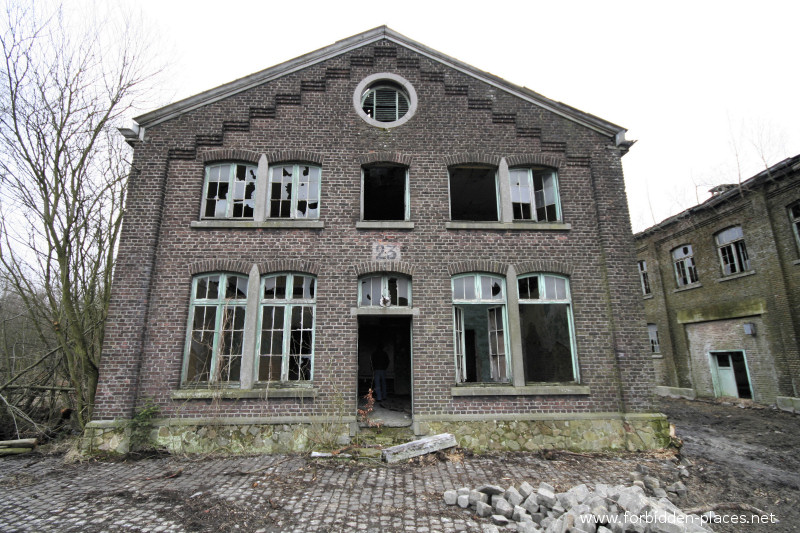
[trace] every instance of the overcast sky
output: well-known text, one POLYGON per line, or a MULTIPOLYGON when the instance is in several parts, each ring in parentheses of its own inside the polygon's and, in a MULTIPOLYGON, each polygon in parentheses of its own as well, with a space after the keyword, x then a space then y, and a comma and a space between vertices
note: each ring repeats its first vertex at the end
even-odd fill
POLYGON ((160 103, 168 103, 214 87, 384 24, 416 41, 510 81, 629 129, 626 138, 638 141, 623 159, 633 230, 638 231, 708 198, 707 190, 714 185, 742 180, 787 157, 800 153, 800 44, 797 27, 800 16, 800 1, 675 1, 658 3, 643 1, 480 1, 445 2, 408 0, 399 2, 359 1, 283 1, 126 0, 129 7, 141 8, 171 64, 160 103))

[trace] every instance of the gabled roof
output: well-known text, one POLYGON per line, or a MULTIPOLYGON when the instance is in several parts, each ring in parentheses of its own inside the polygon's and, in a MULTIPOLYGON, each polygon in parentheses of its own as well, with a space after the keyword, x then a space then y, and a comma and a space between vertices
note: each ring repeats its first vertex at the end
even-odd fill
MULTIPOLYGON (((381 26, 337 42, 328 46, 174 103, 134 118, 141 129, 153 126, 187 112, 212 103, 273 80, 356 49, 384 39, 393 42, 454 69, 507 92, 567 119, 613 138, 616 144, 628 147, 633 143, 625 140, 625 129, 619 126, 559 102, 547 98, 527 88, 515 85, 489 73, 482 71, 412 40, 385 26, 381 26)), ((136 130, 121 130, 126 137, 139 135, 143 132, 136 130)))

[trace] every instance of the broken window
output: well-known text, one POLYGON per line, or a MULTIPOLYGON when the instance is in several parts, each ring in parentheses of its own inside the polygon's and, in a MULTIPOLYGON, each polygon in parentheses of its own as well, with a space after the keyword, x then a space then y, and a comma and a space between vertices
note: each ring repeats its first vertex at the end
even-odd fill
POLYGON ((512 201, 513 220, 529 220, 543 222, 553 222, 561 220, 556 170, 533 168, 510 169, 511 203, 512 201))
POLYGON ((456 364, 456 382, 508 382, 510 378, 510 366, 507 336, 506 298, 503 278, 487 274, 468 274, 452 278, 452 293, 454 308, 454 340, 456 364))
POLYGON ((743 233, 740 226, 736 226, 727 229, 717 234, 716 239, 723 272, 723 275, 729 275, 750 270, 750 264, 749 259, 743 238, 743 233))
POLYGON ((254 215, 254 198, 256 186, 256 166, 236 163, 224 163, 206 167, 205 178, 205 187, 203 211, 203 218, 228 218, 251 219, 254 215))
POLYGON ((650 344, 651 348, 651 352, 655 354, 660 353, 660 346, 658 332, 658 328, 656 324, 648 324, 648 331, 650 344))
POLYGON ((380 80, 380 81, 366 89, 362 96, 362 109, 365 114, 371 118, 380 122, 393 122, 398 120, 405 116, 409 110, 409 98, 405 91, 399 86, 388 80, 380 80))
POLYGON ((800 249, 800 202, 797 202, 789 207, 788 212, 796 242, 798 246, 798 249, 800 249))
POLYGON ((392 274, 385 274, 387 275, 365 277, 359 280, 359 306, 363 307, 378 306, 383 307, 396 306, 407 307, 411 305, 411 281, 409 277, 392 274))
POLYGON ((646 261, 643 260, 638 262, 638 268, 643 295, 647 295, 651 294, 651 290, 649 280, 646 261))
POLYGON ((698 282, 698 277, 694 260, 692 246, 687 244, 673 249, 672 254, 674 269, 678 287, 689 285, 698 282))
POLYGON ((184 367, 184 383, 191 385, 201 383, 227 383, 239 381, 244 340, 248 278, 240 275, 219 273, 196 276, 193 281, 190 309, 190 322, 184 367))
POLYGON ((408 193, 408 175, 406 167, 396 166, 370 166, 362 168, 362 207, 363 221, 399 221, 408 220, 409 216, 408 193))
POLYGON ((577 361, 575 355, 574 331, 569 284, 569 280, 565 277, 547 274, 533 274, 518 278, 520 326, 525 374, 525 382, 577 382, 577 361))
POLYGON ((315 287, 316 279, 312 276, 293 273, 280 274, 265 276, 261 279, 260 298, 259 336, 257 350, 257 380, 261 382, 291 381, 307 381, 312 379, 315 325, 315 287))
POLYGON ((496 169, 484 167, 454 167, 449 170, 450 206, 451 220, 476 221, 498 221, 499 210, 496 174, 496 169))
POLYGON ((273 218, 313 219, 319 218, 321 168, 317 166, 301 164, 287 164, 277 165, 270 168, 269 181, 268 217, 273 218))

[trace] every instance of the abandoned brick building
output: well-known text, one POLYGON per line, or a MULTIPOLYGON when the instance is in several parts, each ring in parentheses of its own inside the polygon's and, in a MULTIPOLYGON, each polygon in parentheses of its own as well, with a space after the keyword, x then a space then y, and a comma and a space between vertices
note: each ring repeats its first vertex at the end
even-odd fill
POLYGON ((462 445, 477 449, 568 447, 581 449, 658 447, 665 442, 665 417, 652 412, 653 369, 644 324, 620 159, 630 147, 623 128, 466 65, 382 26, 136 118, 135 128, 121 130, 134 149, 126 216, 114 284, 95 410, 87 434, 90 447, 124 449, 124 423, 149 402, 159 408, 152 437, 171 449, 193 451, 218 446, 234 451, 305 450, 333 437, 343 442, 359 431, 357 406, 372 385, 374 353, 387 353, 387 400, 371 416, 399 413, 416 435, 453 432, 462 445))
POLYGON ((800 411, 800 355, 797 335, 800 330, 800 159, 800 155, 787 159, 737 185, 721 185, 714 188, 710 199, 635 235, 641 296, 644 300, 652 355, 655 364, 657 388, 663 394, 741 397, 800 411))

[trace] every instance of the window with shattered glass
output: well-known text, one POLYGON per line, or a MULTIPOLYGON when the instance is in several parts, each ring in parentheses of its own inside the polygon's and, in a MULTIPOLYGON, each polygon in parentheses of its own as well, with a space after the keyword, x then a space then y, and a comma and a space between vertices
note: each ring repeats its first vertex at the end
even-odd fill
POLYGON ((512 207, 514 220, 526 220, 542 222, 555 222, 561 220, 561 215, 556 171, 551 169, 528 168, 510 169, 510 182, 512 207))
POLYGON ((453 277, 452 282, 452 295, 454 310, 454 341, 456 365, 456 382, 466 382, 505 383, 510 381, 511 376, 510 351, 508 347, 505 284, 504 278, 488 274, 469 274, 453 277))
POLYGON ((205 173, 204 202, 202 218, 211 218, 253 219, 255 206, 256 173, 257 167, 253 165, 237 163, 225 163, 207 166, 205 173))
POLYGON ((268 218, 319 219, 321 168, 317 166, 299 163, 277 165, 270 168, 268 191, 269 196, 267 214, 268 218))
POLYGON ((411 306, 411 279, 405 276, 393 274, 385 274, 387 275, 363 277, 359 281, 359 306, 364 307, 370 307, 374 306, 387 307, 394 306, 407 307, 411 306))
POLYGON ((739 226, 728 228, 715 236, 717 243, 722 270, 725 276, 748 271, 750 270, 750 262, 745 243, 742 228, 739 226))
POLYGON ((262 277, 260 291, 259 337, 257 343, 257 382, 285 382, 308 381, 312 379, 315 329, 315 300, 316 278, 309 275, 294 273, 284 273, 262 277))
POLYGON ((546 274, 532 274, 518 278, 518 290, 521 338, 526 382, 576 382, 578 373, 569 280, 561 276, 546 274))
POLYGON ((190 309, 190 321, 183 374, 183 383, 188 386, 204 383, 234 383, 240 381, 241 366, 244 342, 248 281, 247 276, 224 273, 216 273, 197 276, 193 279, 190 309))
POLYGON ((674 270, 678 287, 690 285, 698 282, 699 280, 694 259, 692 245, 686 244, 673 249, 672 254, 674 270))

